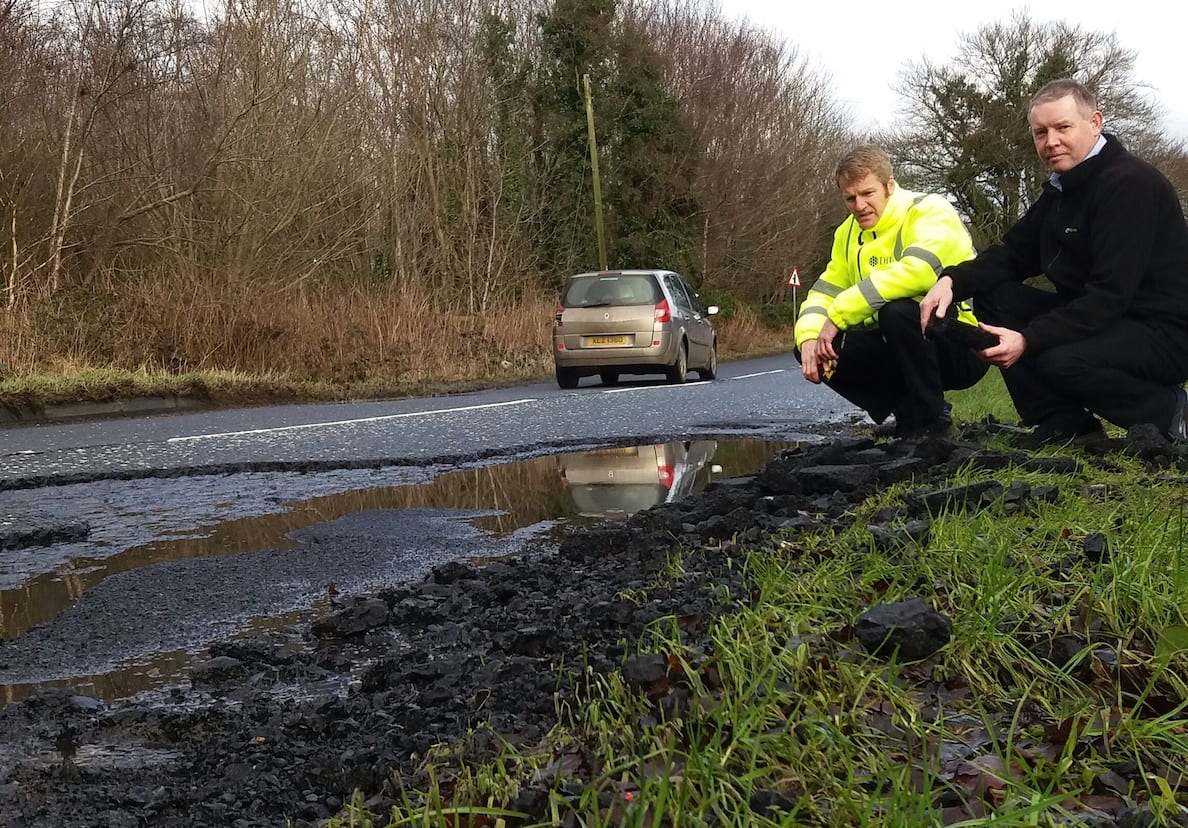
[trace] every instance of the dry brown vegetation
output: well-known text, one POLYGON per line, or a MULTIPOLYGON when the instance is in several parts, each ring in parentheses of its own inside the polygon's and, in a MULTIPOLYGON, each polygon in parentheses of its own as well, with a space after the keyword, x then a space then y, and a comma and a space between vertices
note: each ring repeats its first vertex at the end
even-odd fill
MULTIPOLYGON (((598 139, 609 266, 669 267, 687 272, 710 303, 722 305, 721 340, 726 356, 786 344, 791 308, 782 283, 793 263, 809 282, 827 256, 830 234, 843 211, 829 178, 834 158, 854 137, 825 77, 803 60, 794 44, 725 17, 710 0, 504 0, 498 4, 420 0, 236 0, 200 7, 173 0, 73 0, 52 6, 0 0, 0 377, 59 376, 97 367, 167 376, 228 373, 343 385, 539 374, 548 370, 547 330, 557 291, 565 275, 598 266, 582 78, 590 75, 598 139)), ((1009 79, 951 78, 973 95, 968 134, 955 135, 943 108, 947 87, 920 85, 914 136, 898 136, 905 183, 936 173, 921 162, 938 145, 954 141, 954 153, 983 134, 1021 131, 1016 104, 1051 71, 1081 71, 1059 42, 1033 36, 1025 18, 968 41, 973 68, 993 49, 1030 50, 1009 79)), ((1100 79, 1119 108, 1135 93, 1128 52, 1084 34, 1115 58, 1100 79)), ((1151 143, 1184 192, 1184 147, 1151 143)), ((982 187, 986 170, 1005 162, 978 149, 976 169, 960 168, 982 187)), ((971 222, 997 227, 971 207, 971 222)))
MULTIPOLYGON (((821 211, 803 192, 822 191, 840 135, 823 82, 781 45, 696 3, 644 4, 616 14, 613 3, 503 3, 493 15, 489 4, 383 0, 231 2, 201 18, 188 5, 150 0, 86 0, 38 10, 12 0, 0 10, 0 270, 0 360, 13 374, 57 374, 90 366, 173 372, 222 370, 336 382, 540 371, 548 358, 546 331, 562 277, 598 264, 588 256, 593 235, 584 145, 567 146, 568 71, 591 70, 605 140, 601 149, 610 236, 632 239, 610 266, 674 266, 665 255, 686 250, 685 269, 709 291, 727 292, 741 302, 760 302, 777 290, 794 252, 810 263, 837 211, 821 211), (572 34, 587 5, 600 14, 606 43, 598 63, 585 68, 542 50, 540 14, 572 34), (652 162, 682 178, 642 183, 638 168, 652 162), (661 91, 629 85, 626 72, 652 70, 661 91), (692 136, 680 146, 659 140, 675 124, 692 136)), ((722 329, 755 338, 745 313, 722 329)))

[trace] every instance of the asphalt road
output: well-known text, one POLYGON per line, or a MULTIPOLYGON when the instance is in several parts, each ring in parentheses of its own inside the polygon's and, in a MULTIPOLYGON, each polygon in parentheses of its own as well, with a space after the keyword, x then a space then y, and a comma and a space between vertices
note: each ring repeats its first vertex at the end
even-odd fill
POLYGON ((584 379, 578 389, 564 392, 554 384, 539 383, 451 396, 330 405, 292 405, 17 427, 0 430, 0 490, 22 480, 31 485, 63 479, 74 481, 166 471, 214 471, 265 470, 314 464, 318 469, 372 462, 418 463, 513 455, 627 439, 713 434, 780 432, 782 437, 802 426, 814 433, 862 413, 824 388, 804 381, 791 354, 723 364, 716 381, 669 385, 660 378, 629 378, 617 388, 602 387, 596 378, 584 379))
POLYGON ((544 382, 456 396, 332 405, 297 405, 0 428, 0 528, 86 526, 86 537, 0 551, 0 701, 18 697, 40 682, 60 682, 109 698, 169 682, 201 646, 256 624, 272 625, 287 614, 308 611, 333 581, 345 595, 420 577, 432 566, 460 557, 508 555, 548 530, 548 516, 530 509, 511 535, 483 531, 474 521, 540 495, 511 492, 521 478, 494 475, 518 462, 547 464, 555 479, 556 455, 610 444, 635 445, 701 438, 785 441, 830 438, 864 415, 831 392, 804 381, 789 355, 724 364, 716 380, 675 386, 647 377, 608 389, 589 379, 572 392, 544 382), (483 491, 473 498, 406 499, 399 493, 439 486, 456 470, 463 476, 458 487, 483 491))

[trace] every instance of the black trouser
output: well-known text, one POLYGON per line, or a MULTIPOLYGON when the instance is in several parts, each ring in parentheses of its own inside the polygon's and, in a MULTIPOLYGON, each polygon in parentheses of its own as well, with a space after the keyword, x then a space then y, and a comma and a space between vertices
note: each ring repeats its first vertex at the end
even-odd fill
MULTIPOLYGON (((1164 431, 1169 427, 1176 403, 1175 388, 1188 379, 1188 331, 1184 327, 1123 317, 1102 333, 1037 353, 1025 352, 1021 360, 1001 372, 1015 407, 1025 425, 1047 423, 1066 430, 1084 423, 1091 413, 1125 429, 1139 423, 1152 423, 1164 431)), ((1069 302, 1067 297, 1011 281, 974 298, 974 307, 980 321, 1020 331, 1034 318, 1069 302)))
MULTIPOLYGON (((866 411, 877 424, 894 412, 897 424, 909 427, 933 422, 944 412, 944 391, 971 387, 984 376, 988 367, 974 352, 949 342, 925 339, 921 332, 919 303, 911 299, 899 299, 888 303, 878 312, 878 328, 856 328, 842 332, 835 338, 834 345, 839 357, 835 372, 826 383, 843 397, 866 411)), ((802 359, 798 350, 795 358, 802 359)))

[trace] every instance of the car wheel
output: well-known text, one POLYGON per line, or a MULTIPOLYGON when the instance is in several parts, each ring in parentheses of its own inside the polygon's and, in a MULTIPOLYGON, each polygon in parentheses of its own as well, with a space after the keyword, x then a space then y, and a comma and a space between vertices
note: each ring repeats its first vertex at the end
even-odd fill
POLYGON ((618 384, 620 375, 618 371, 605 371, 600 374, 600 377, 603 384, 609 386, 613 386, 618 384))
POLYGON ((576 370, 568 368, 556 367, 556 379, 560 388, 565 389, 573 389, 577 387, 580 378, 576 370))
POLYGON ((688 371, 688 362, 687 345, 682 342, 675 363, 667 369, 666 373, 667 379, 670 383, 681 384, 686 382, 688 371))
POLYGON ((706 367, 698 371, 699 375, 702 380, 712 380, 716 378, 718 368, 717 347, 715 341, 711 347, 708 361, 706 367))

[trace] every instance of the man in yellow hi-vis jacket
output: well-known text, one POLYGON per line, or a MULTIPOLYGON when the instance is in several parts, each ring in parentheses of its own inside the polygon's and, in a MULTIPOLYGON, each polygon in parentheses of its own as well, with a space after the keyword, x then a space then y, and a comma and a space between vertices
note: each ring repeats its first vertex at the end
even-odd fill
MULTIPOLYGON (((897 186, 889 158, 880 148, 867 145, 854 148, 839 160, 835 177, 850 215, 836 230, 829 264, 810 288, 802 304, 795 329, 796 355, 806 379, 814 383, 824 382, 879 423, 894 414, 896 436, 913 437, 948 433, 952 423, 943 391, 973 386, 989 368, 966 344, 942 336, 926 338, 921 334, 919 304, 944 268, 975 256, 970 236, 952 205, 942 196, 910 192, 897 186)), ((959 309, 959 320, 977 324, 968 306, 959 309)))

